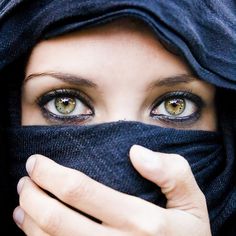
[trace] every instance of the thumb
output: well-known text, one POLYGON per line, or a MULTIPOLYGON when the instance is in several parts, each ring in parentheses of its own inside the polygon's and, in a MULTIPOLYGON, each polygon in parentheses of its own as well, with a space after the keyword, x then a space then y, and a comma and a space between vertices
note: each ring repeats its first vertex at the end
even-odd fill
POLYGON ((130 158, 133 165, 138 172, 145 178, 151 181, 160 187, 162 192, 166 196, 167 200, 167 208, 173 208, 186 211, 187 212, 196 215, 201 216, 202 212, 207 212, 207 208, 205 198, 202 192, 198 186, 188 163, 182 156, 175 154, 166 154, 158 152, 154 152, 148 149, 137 145, 133 145, 130 151, 130 158))

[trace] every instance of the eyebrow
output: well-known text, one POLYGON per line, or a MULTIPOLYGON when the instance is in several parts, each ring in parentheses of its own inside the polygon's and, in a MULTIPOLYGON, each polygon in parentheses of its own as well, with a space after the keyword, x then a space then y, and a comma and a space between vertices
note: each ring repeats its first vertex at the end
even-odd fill
POLYGON ((162 86, 171 87, 177 85, 181 83, 189 83, 193 81, 197 81, 197 79, 194 75, 190 74, 178 74, 180 75, 176 75, 162 78, 157 80, 150 84, 149 89, 151 89, 155 87, 164 87, 162 86))
POLYGON ((97 84, 93 83, 91 80, 78 76, 71 74, 64 73, 60 72, 46 72, 42 73, 35 73, 31 74, 25 78, 24 83, 25 83, 30 80, 34 78, 41 77, 49 76, 60 80, 67 83, 77 85, 94 88, 97 87, 97 84))
MULTIPOLYGON (((76 85, 94 88, 98 87, 98 85, 91 81, 91 80, 83 78, 83 77, 65 73, 59 72, 45 72, 41 73, 35 73, 31 74, 25 78, 24 83, 34 78, 48 76, 53 77, 62 81, 68 83, 76 85)), ((197 80, 195 76, 191 74, 178 74, 180 75, 175 75, 159 79, 153 82, 148 86, 148 90, 150 90, 156 87, 165 87, 163 86, 170 87, 175 86, 182 83, 189 83, 197 80)))

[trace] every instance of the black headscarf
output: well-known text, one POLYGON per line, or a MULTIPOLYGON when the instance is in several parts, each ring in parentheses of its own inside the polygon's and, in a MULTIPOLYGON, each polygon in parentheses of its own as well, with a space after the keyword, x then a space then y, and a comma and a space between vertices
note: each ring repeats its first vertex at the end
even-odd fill
MULTIPOLYGON (((27 157, 34 152, 40 152, 57 160, 59 154, 55 155, 54 150, 59 147, 53 142, 55 146, 49 145, 53 150, 46 147, 39 149, 32 136, 40 143, 45 134, 51 133, 48 138, 63 139, 61 129, 73 136, 73 142, 83 146, 83 142, 95 137, 94 130, 105 137, 112 138, 114 134, 120 135, 111 145, 115 146, 121 140, 126 142, 120 154, 125 155, 129 147, 136 142, 156 150, 169 151, 182 154, 189 161, 200 186, 206 195, 210 212, 213 235, 233 235, 233 220, 236 213, 236 176, 235 157, 236 111, 234 103, 236 99, 236 3, 232 0, 221 1, 217 0, 184 0, 180 1, 152 0, 120 0, 108 1, 102 0, 98 1, 94 0, 81 1, 75 0, 44 0, 40 1, 20 0, 1 1, 0 8, 0 75, 3 82, 9 81, 10 107, 18 102, 14 87, 19 87, 22 79, 22 68, 25 59, 32 49, 40 40, 53 37, 83 28, 105 23, 126 16, 138 18, 150 26, 166 47, 182 56, 187 62, 193 71, 199 78, 217 86, 217 104, 220 133, 212 134, 199 131, 189 131, 185 132, 159 128, 152 132, 153 128, 139 123, 119 123, 96 127, 82 128, 79 134, 84 132, 93 128, 87 139, 80 140, 73 127, 56 128, 52 127, 30 127, 23 130, 19 127, 8 130, 4 133, 9 139, 9 151, 8 158, 12 174, 23 175, 22 165, 27 157), (168 132, 172 134, 173 140, 165 138, 159 141, 153 141, 150 135, 157 136, 160 132, 165 137, 168 132), (170 149, 177 140, 181 140, 182 149, 170 149), (203 159, 205 156, 204 162, 189 158, 195 153, 196 158, 203 159), (124 128, 131 131, 123 136, 124 128), (137 140, 137 133, 142 133, 142 137, 137 140), (54 137, 55 129, 58 134, 54 137)), ((148 200, 155 202, 153 195, 151 197, 138 188, 131 194, 136 194, 148 200)), ((20 115, 15 113, 15 108, 7 109, 11 114, 10 119, 15 120, 20 115)), ((123 190, 121 185, 115 181, 111 186, 121 191, 123 190)), ((152 186, 142 182, 143 186, 151 193, 152 186)), ((69 162, 58 162, 75 168, 69 157, 69 162)), ((7 114, 3 116, 2 125, 7 123, 5 119, 9 118, 7 114)), ((73 146, 66 149, 64 155, 72 151, 73 146)), ((117 159, 120 155, 119 150, 113 156, 117 159)), ((123 166, 124 170, 132 171, 129 166, 123 166)), ((89 168, 81 169, 90 175, 89 168)), ((98 179, 102 182, 109 183, 95 175, 98 179)), ((128 184, 125 191, 131 193, 128 184)), ((135 177, 135 181, 144 181, 135 177)), ((5 93, 0 94, 4 100, 5 93)), ((101 163, 98 169, 102 167, 105 163, 101 163)), ((81 151, 80 155, 87 156, 81 151)), ((96 138, 91 146, 96 143, 96 138)), ((95 151, 91 147, 91 152, 95 151)))

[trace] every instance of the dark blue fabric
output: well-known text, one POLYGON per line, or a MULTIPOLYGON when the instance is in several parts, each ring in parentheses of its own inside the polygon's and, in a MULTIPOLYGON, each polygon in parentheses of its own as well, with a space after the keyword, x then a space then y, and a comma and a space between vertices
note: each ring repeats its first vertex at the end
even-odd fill
POLYGON ((0 70, 30 50, 40 39, 44 38, 47 33, 59 34, 86 26, 101 23, 119 17, 127 15, 137 17, 145 21, 153 27, 159 37, 182 54, 199 77, 218 86, 228 88, 236 88, 236 26, 235 22, 236 8, 236 4, 234 0, 226 0, 222 1, 218 0, 184 0, 180 1, 172 0, 147 0, 143 1, 137 0, 115 0, 111 1, 103 0, 88 0, 84 1, 72 0, 44 0, 38 1, 16 0, 3 1, 0 6, 0 70))
POLYGON ((211 220, 213 236, 218 232, 222 224, 235 209, 226 207, 230 200, 232 193, 228 190, 232 187, 231 182, 232 165, 228 164, 233 160, 225 160, 224 151, 220 134, 215 132, 199 131, 188 131, 171 129, 134 122, 121 122, 108 123, 91 126, 83 126, 79 127, 73 126, 62 127, 40 126, 13 128, 9 132, 11 151, 10 155, 12 164, 11 173, 14 185, 20 177, 26 175, 25 164, 27 158, 31 155, 37 153, 45 155, 61 164, 81 171, 96 180, 106 185, 118 190, 147 200, 161 206, 165 206, 165 199, 157 186, 141 177, 132 166, 129 159, 129 149, 134 144, 138 144, 153 150, 168 153, 176 153, 185 157, 190 164, 197 181, 200 187, 206 196, 211 220))
MULTIPOLYGON (((129 16, 137 17, 151 26, 158 38, 170 48, 182 55, 195 73, 202 79, 222 88, 226 88, 233 91, 220 91, 217 106, 219 113, 219 125, 222 135, 201 131, 180 131, 144 125, 137 123, 121 123, 79 128, 71 127, 33 127, 15 128, 8 132, 8 147, 10 152, 7 156, 14 181, 25 173, 24 165, 27 157, 31 154, 38 152, 47 155, 58 162, 81 170, 98 180, 108 185, 118 189, 162 205, 164 200, 154 185, 141 178, 130 165, 127 156, 128 150, 132 144, 138 143, 152 149, 167 152, 176 152, 184 156, 190 163, 199 184, 206 195, 210 212, 213 235, 235 235, 236 195, 235 139, 236 129, 236 110, 234 102, 236 98, 235 92, 236 88, 236 0, 167 0, 114 0, 110 1, 102 0, 42 0, 38 1, 26 0, 1 0, 0 5, 0 80, 6 80, 14 79, 13 83, 22 80, 22 76, 17 67, 30 52, 37 42, 43 39, 52 37, 82 28, 104 23, 120 17, 129 16), (110 179, 100 173, 106 173, 112 174, 110 179), (135 188, 130 188, 133 181, 135 188)), ((1 116, 11 113, 11 119, 19 123, 20 118, 19 97, 11 95, 10 108, 2 109, 1 116)), ((14 184, 10 188, 13 192, 11 196, 17 201, 16 188, 14 184)), ((12 88, 9 94, 16 94, 12 88)), ((5 91, 0 92, 1 99, 5 91)), ((18 89, 18 93, 21 87, 18 83, 18 89)), ((9 235, 14 235, 10 233, 7 227, 9 235)))

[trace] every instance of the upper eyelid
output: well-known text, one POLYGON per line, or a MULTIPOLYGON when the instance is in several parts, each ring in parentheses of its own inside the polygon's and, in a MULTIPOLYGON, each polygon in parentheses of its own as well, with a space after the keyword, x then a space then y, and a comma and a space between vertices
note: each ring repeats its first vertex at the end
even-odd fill
MULTIPOLYGON (((45 93, 39 97, 38 101, 43 97, 47 96, 51 96, 48 94, 53 93, 50 98, 52 99, 56 97, 56 95, 60 95, 61 96, 69 94, 70 95, 76 95, 77 98, 83 103, 87 106, 95 113, 94 107, 92 106, 91 102, 84 98, 85 97, 80 95, 82 94, 85 95, 87 98, 88 96, 79 90, 78 89, 70 88, 71 89, 65 88, 60 88, 62 89, 51 90, 45 93)), ((201 109, 203 105, 206 105, 198 95, 192 93, 192 90, 189 89, 185 90, 187 89, 183 90, 171 91, 165 93, 157 98, 150 106, 151 110, 155 108, 157 106, 161 104, 165 99, 165 98, 169 98, 177 96, 181 96, 190 94, 194 96, 196 99, 197 97, 199 101, 198 103, 193 99, 189 98, 189 100, 193 101, 201 109)), ((39 104, 41 102, 37 102, 37 103, 42 106, 46 104, 39 104)), ((187 95, 186 98, 188 99, 187 95)), ((50 100, 51 99, 47 100, 50 101, 50 100)))
POLYGON ((181 96, 194 102, 198 104, 197 105, 204 107, 206 105, 204 101, 200 96, 193 93, 191 89, 183 89, 185 90, 170 91, 163 94, 154 100, 155 101, 151 104, 149 109, 153 109, 154 107, 159 105, 166 99, 173 97, 181 96))
POLYGON ((51 90, 38 97, 37 96, 36 103, 41 106, 45 105, 44 103, 43 105, 42 99, 48 96, 49 97, 50 95, 51 99, 46 99, 47 101, 48 102, 54 98, 54 99, 58 96, 69 95, 74 96, 78 99, 86 106, 88 106, 94 113, 94 109, 92 105, 93 101, 92 100, 88 95, 77 89, 71 89, 65 88, 67 89, 60 88, 62 89, 51 90))
MULTIPOLYGON (((63 122, 67 123, 76 124, 84 121, 88 119, 92 116, 94 116, 94 108, 89 105, 91 104, 88 104, 88 101, 84 101, 84 97, 83 99, 81 99, 82 97, 81 96, 77 96, 77 100, 78 99, 86 106, 92 111, 92 113, 91 115, 85 114, 87 115, 82 114, 78 115, 71 115, 66 116, 60 115, 55 114, 46 108, 44 106, 53 99, 57 98, 56 97, 56 94, 54 94, 54 98, 49 99, 49 100, 44 103, 40 104, 37 105, 39 105, 44 117, 48 120, 52 122, 63 122)), ((66 94, 69 94, 70 90, 75 91, 79 94, 81 95, 81 92, 77 90, 73 89, 69 89, 69 92, 68 89, 58 89, 62 91, 59 95, 63 96, 63 91, 65 95, 66 94)), ((52 93, 57 91, 59 90, 52 90, 49 92, 45 93, 40 97, 47 96, 50 92, 52 93)), ((53 94, 52 95, 53 97, 53 94)))
POLYGON ((159 99, 162 98, 160 99, 158 104, 158 99, 155 100, 151 107, 150 116, 155 119, 157 119, 162 122, 166 123, 170 123, 174 125, 176 127, 177 123, 179 127, 184 127, 195 122, 201 117, 202 111, 202 110, 206 104, 201 97, 189 91, 183 90, 181 91, 176 91, 180 93, 180 92, 194 96, 195 100, 197 99, 199 101, 194 101, 194 99, 191 99, 186 96, 185 99, 188 99, 192 101, 196 105, 197 109, 195 112, 187 116, 173 118, 175 117, 169 116, 160 117, 160 115, 153 115, 152 113, 153 109, 154 109, 160 105, 164 100, 170 94, 169 98, 174 97, 176 96, 173 94, 177 92, 168 92, 162 95, 159 99), (182 125, 181 123, 182 121, 182 125))

